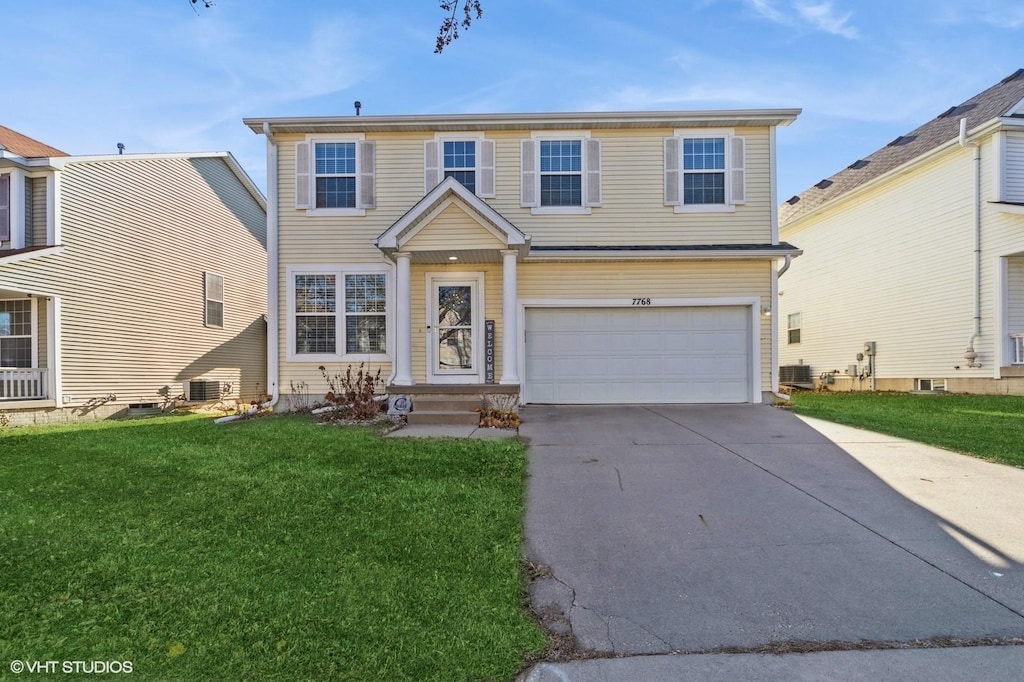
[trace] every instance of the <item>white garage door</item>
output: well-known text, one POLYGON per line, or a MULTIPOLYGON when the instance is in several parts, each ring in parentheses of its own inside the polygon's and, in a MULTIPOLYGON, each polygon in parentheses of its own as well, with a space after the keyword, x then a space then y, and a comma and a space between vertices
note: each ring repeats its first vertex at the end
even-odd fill
POLYGON ((525 402, 567 404, 624 403, 747 403, 751 397, 750 308, 740 306, 721 307, 581 308, 526 308, 525 402))

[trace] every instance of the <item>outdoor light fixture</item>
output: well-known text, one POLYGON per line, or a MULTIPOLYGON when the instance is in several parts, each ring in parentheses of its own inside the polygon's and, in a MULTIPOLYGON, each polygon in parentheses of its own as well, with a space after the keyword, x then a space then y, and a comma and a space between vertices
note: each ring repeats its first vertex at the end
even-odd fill
POLYGON ((450 255, 448 258, 449 261, 457 261, 458 259, 458 257, 454 255, 450 255))

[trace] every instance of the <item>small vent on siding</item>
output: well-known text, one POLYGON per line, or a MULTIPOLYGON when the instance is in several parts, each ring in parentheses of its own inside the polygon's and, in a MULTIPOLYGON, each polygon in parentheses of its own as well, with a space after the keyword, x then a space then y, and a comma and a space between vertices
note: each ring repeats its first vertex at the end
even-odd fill
POLYGON ((217 400, 221 399, 221 385, 219 381, 201 380, 192 380, 187 383, 188 393, 187 400, 191 402, 203 402, 217 400))

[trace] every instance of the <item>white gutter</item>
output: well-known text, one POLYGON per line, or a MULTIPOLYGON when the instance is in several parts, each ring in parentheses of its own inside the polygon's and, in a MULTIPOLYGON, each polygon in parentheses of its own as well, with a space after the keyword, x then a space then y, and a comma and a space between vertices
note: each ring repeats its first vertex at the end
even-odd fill
POLYGON ((981 148, 979 143, 967 141, 967 118, 960 118, 959 143, 962 148, 974 147, 974 164, 975 186, 974 190, 975 274, 975 301, 974 330, 964 354, 964 359, 968 362, 967 366, 971 368, 979 368, 983 365, 977 361, 977 354, 974 348, 974 342, 981 333, 981 148))
POLYGON ((267 386, 270 393, 270 399, 263 407, 273 408, 280 399, 279 374, 279 326, 278 219, 278 204, 279 198, 278 175, 278 146, 269 123, 265 122, 263 126, 263 132, 267 139, 267 227, 268 285, 267 356, 267 386))

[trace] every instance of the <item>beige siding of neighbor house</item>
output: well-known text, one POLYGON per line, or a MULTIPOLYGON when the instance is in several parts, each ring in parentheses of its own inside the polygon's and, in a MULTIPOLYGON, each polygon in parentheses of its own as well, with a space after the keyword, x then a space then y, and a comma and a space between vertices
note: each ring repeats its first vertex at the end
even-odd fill
POLYGON ((958 381, 992 379, 1007 359, 1008 340, 1001 328, 1004 258, 1024 250, 1021 237, 1024 217, 1001 212, 991 203, 997 195, 994 177, 996 147, 991 137, 982 141, 982 202, 981 334, 974 344, 982 368, 970 369, 962 356, 974 329, 975 299, 974 274, 975 151, 955 146, 904 174, 843 199, 821 212, 782 227, 781 239, 799 245, 805 252, 779 282, 780 365, 808 363, 814 375, 835 370, 845 373, 866 341, 877 342, 876 377, 879 389, 888 380, 893 388, 912 388, 914 378, 949 379, 951 391, 958 381), (788 314, 802 314, 801 343, 788 345, 785 331, 788 314))
POLYGON ((230 398, 251 398, 266 393, 265 333, 266 291, 266 219, 262 208, 221 157, 143 158, 112 161, 72 161, 62 170, 62 254, 24 261, 0 268, 0 286, 61 297, 62 393, 55 397, 58 408, 81 406, 114 399, 115 403, 158 402, 181 395, 186 380, 209 377, 231 385, 230 398), (224 275, 224 328, 205 327, 205 270, 224 275))

